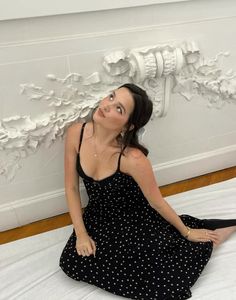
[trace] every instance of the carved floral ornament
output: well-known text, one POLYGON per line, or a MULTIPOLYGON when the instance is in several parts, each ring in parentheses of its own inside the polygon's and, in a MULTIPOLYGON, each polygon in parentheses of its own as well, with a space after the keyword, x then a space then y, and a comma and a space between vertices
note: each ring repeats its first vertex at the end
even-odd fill
POLYGON ((0 148, 2 154, 0 158, 0 174, 5 175, 8 180, 12 180, 20 166, 20 160, 36 152, 42 144, 49 148, 57 138, 62 138, 66 128, 75 120, 86 118, 92 109, 96 106, 100 99, 107 95, 107 92, 126 82, 133 82, 146 90, 153 102, 154 106, 153 117, 163 117, 167 114, 170 101, 171 92, 180 94, 187 100, 191 100, 195 94, 199 94, 206 98, 209 106, 220 107, 227 102, 236 103, 236 73, 231 70, 224 74, 218 66, 220 58, 229 54, 220 52, 214 59, 205 59, 195 42, 185 42, 180 45, 164 44, 128 50, 119 50, 103 55, 103 71, 93 73, 85 79, 83 75, 76 73, 71 73, 62 79, 57 77, 53 74, 48 74, 47 79, 53 82, 57 82, 57 88, 49 91, 32 83, 21 84, 20 94, 26 94, 31 101, 45 101, 49 107, 48 112, 33 119, 29 116, 11 116, 0 121, 0 148), (62 91, 57 91, 59 83, 62 91))

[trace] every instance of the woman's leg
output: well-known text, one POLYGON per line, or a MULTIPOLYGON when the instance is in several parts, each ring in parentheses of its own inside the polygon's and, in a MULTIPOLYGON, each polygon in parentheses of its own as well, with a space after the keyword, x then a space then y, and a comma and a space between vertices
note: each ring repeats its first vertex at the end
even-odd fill
POLYGON ((229 227, 236 226, 236 219, 203 219, 204 227, 204 228, 214 230, 220 228, 224 228, 229 227))
POLYGON ((218 239, 217 243, 214 243, 214 248, 222 243, 229 238, 229 237, 232 233, 236 232, 236 219, 205 219, 203 220, 204 226, 204 228, 208 229, 213 230, 217 233, 218 237, 218 239))
POLYGON ((218 236, 218 240, 216 244, 214 244, 214 246, 218 246, 219 245, 229 238, 229 237, 232 233, 236 232, 236 226, 232 226, 228 227, 215 229, 215 233, 216 232, 218 236))

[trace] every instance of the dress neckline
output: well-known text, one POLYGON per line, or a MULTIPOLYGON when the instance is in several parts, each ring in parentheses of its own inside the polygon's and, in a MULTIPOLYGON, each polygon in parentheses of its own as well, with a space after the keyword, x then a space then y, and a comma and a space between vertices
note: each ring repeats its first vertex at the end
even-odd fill
MULTIPOLYGON (((121 173, 125 175, 129 176, 131 176, 125 173, 120 171, 120 162, 121 156, 123 151, 120 152, 117 165, 117 169, 111 174, 101 179, 95 179, 92 177, 86 174, 83 169, 81 165, 80 158, 80 150, 82 142, 84 130, 86 123, 85 121, 82 126, 81 131, 80 137, 79 146, 77 154, 77 159, 79 162, 79 169, 81 173, 82 173, 84 177, 90 180, 98 183, 101 182, 106 181, 106 180, 111 178, 115 176, 116 174, 121 173)), ((124 150, 126 147, 126 146, 122 149, 124 150)))
POLYGON ((97 182, 99 183, 108 180, 106 179, 111 179, 113 177, 117 174, 120 173, 124 174, 128 176, 131 176, 121 171, 120 170, 118 165, 117 169, 113 173, 103 178, 99 179, 95 179, 91 176, 87 175, 84 171, 81 165, 80 158, 80 154, 78 151, 77 156, 77 158, 79 162, 79 164, 80 170, 83 176, 88 179, 92 181, 97 182))

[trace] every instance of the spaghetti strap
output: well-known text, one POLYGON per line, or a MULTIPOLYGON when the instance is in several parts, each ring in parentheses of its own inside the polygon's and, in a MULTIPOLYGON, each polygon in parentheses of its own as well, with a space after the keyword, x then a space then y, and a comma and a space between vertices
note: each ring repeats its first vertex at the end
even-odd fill
MULTIPOLYGON (((65 274, 74 280, 86 282, 116 295, 123 296, 123 299, 147 299, 151 300, 176 299, 188 299, 192 296, 190 289, 200 275, 210 258, 213 246, 212 242, 195 243, 183 238, 173 226, 169 226, 167 221, 150 205, 142 190, 133 177, 121 170, 100 179, 95 179, 84 172, 80 164, 80 157, 78 153, 76 168, 78 174, 82 179, 88 195, 88 203, 83 214, 84 225, 93 239, 99 246, 99 254, 91 258, 75 255, 76 241, 76 233, 74 229, 63 249, 60 259, 60 267, 65 274), (127 253, 127 244, 131 246, 127 253), (98 271, 100 265, 103 270, 98 271), (140 286, 140 282, 145 283, 140 286)), ((194 228, 204 228, 202 220, 189 215, 182 215, 181 218, 185 225, 194 228)), ((123 144, 120 149, 116 148, 115 162, 120 168, 120 160, 125 158, 121 156, 124 150, 123 144)))
POLYGON ((86 124, 86 122, 84 122, 82 126, 80 136, 80 140, 79 144, 78 153, 80 152, 81 145, 84 131, 84 128, 86 124))
POLYGON ((120 171, 120 162, 122 154, 126 147, 126 145, 120 153, 118 160, 117 171, 120 171))

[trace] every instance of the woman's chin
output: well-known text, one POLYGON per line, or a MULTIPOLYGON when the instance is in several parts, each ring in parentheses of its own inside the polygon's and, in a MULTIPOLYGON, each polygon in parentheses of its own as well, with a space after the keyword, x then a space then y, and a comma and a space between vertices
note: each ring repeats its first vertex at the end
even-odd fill
POLYGON ((93 116, 93 121, 98 124, 103 124, 104 122, 104 117, 99 116, 96 112, 93 116))

